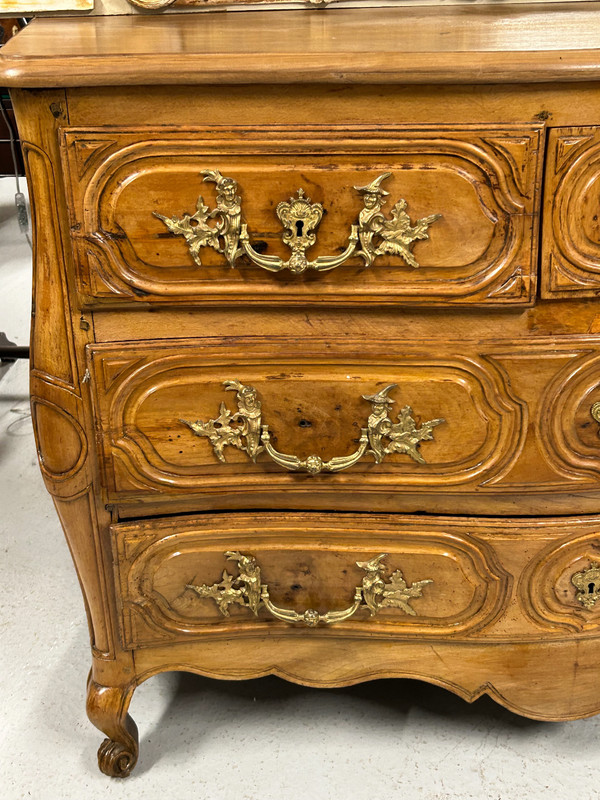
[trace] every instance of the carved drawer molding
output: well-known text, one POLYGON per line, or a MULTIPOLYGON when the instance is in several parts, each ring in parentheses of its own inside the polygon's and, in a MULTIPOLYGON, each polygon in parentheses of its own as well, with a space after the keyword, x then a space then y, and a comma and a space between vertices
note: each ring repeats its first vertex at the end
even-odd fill
POLYGON ((600 430, 591 411, 600 400, 600 336, 537 338, 534 344, 525 340, 432 343, 401 340, 376 341, 321 338, 316 346, 291 337, 251 337, 235 339, 202 339, 93 346, 90 350, 90 374, 103 452, 104 481, 111 501, 133 502, 158 493, 208 496, 234 488, 239 497, 249 492, 247 502, 264 489, 289 504, 315 490, 307 484, 311 481, 337 505, 350 498, 353 490, 430 492, 452 487, 455 494, 485 493, 487 503, 503 503, 503 494, 539 494, 539 514, 546 508, 543 493, 595 491, 600 484, 600 430))
POLYGON ((543 297, 597 297, 600 289, 600 205, 597 198, 600 188, 600 129, 596 127, 561 127, 549 131, 545 192, 541 287, 543 297))
POLYGON ((315 482, 338 503, 343 501, 339 488, 409 487, 417 492, 452 485, 463 491, 498 483, 519 457, 523 449, 525 405, 506 386, 501 368, 474 352, 459 358, 451 341, 434 356, 427 345, 406 341, 385 343, 337 339, 321 340, 317 348, 296 339, 251 337, 234 342, 201 339, 158 344, 146 342, 129 345, 97 345, 90 349, 90 373, 102 442, 105 483, 111 500, 128 501, 161 491, 165 495, 223 492, 232 486, 239 495, 267 490, 277 493, 278 502, 312 491, 306 481, 315 482), (236 380, 226 381, 226 387, 235 392, 237 411, 226 406, 222 376, 233 373, 230 364, 239 364, 239 352, 244 352, 244 366, 236 366, 236 380), (396 401, 400 411, 391 412, 396 401))
POLYGON ((141 130, 126 128, 65 128, 62 141, 75 257, 79 264, 79 288, 91 303, 121 299, 148 302, 200 302, 314 304, 469 303, 531 303, 535 294, 542 126, 426 126, 416 129, 403 126, 266 126, 197 129, 187 132, 163 127, 141 130), (384 206, 388 194, 393 200, 389 209, 384 206))
POLYGON ((124 646, 134 647, 235 631, 257 637, 273 626, 284 636, 298 636, 308 626, 316 637, 343 629, 345 634, 363 636, 471 636, 494 621, 506 601, 510 578, 499 565, 489 545, 470 538, 464 530, 444 531, 444 526, 433 522, 417 533, 412 521, 404 525, 376 516, 293 514, 264 514, 257 529, 253 515, 230 514, 225 518, 209 514, 201 518, 176 518, 113 525, 111 530, 118 569, 118 589, 124 646), (365 536, 380 548, 376 555, 365 544, 365 536), (228 557, 237 567, 224 568, 228 557))
POLYGON ((600 557, 600 525, 594 530, 571 536, 547 546, 524 575, 521 594, 532 617, 547 627, 600 635, 600 606, 597 602, 600 590, 600 572, 598 568, 600 557))

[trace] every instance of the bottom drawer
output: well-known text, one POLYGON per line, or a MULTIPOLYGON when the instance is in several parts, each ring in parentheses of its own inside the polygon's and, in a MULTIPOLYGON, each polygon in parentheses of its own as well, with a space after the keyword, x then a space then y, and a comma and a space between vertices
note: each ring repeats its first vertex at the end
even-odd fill
POLYGON ((599 632, 600 604, 596 605, 600 574, 593 561, 600 550, 600 517, 524 520, 508 519, 428 518, 414 516, 355 514, 273 513, 265 514, 218 514, 114 524, 112 530, 121 636, 125 648, 137 648, 217 636, 353 637, 504 642, 567 638, 599 632))

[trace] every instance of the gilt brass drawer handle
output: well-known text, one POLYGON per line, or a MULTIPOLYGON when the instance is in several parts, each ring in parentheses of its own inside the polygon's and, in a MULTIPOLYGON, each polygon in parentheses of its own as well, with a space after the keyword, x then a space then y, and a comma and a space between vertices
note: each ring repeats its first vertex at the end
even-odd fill
POLYGON ((410 406, 404 406, 398 416, 398 421, 394 423, 389 415, 393 401, 387 394, 398 385, 392 383, 373 395, 363 395, 363 399, 371 403, 371 413, 367 420, 367 428, 362 428, 357 450, 350 455, 334 457, 325 462, 317 455, 311 455, 304 459, 281 453, 272 446, 268 424, 262 424, 262 408, 256 389, 237 380, 228 380, 223 383, 226 390, 236 391, 238 410, 232 413, 222 401, 218 417, 205 422, 181 420, 196 436, 208 438, 218 459, 225 464, 223 451, 226 446, 232 446, 245 452, 255 463, 258 455, 264 451, 278 464, 291 471, 305 471, 313 475, 323 472, 338 472, 355 464, 367 453, 372 455, 376 463, 381 463, 386 455, 394 453, 406 454, 419 463, 424 464, 425 460, 418 449, 421 441, 433 440, 433 429, 446 420, 439 418, 424 422, 417 426, 410 406))
POLYGON ((400 569, 394 571, 387 582, 384 578, 384 566, 381 562, 388 554, 381 554, 367 561, 354 563, 366 573, 360 585, 356 587, 352 604, 345 609, 320 613, 314 609, 308 609, 302 613, 276 606, 270 599, 267 583, 261 584, 261 570, 254 557, 235 551, 228 551, 224 554, 228 560, 237 562, 238 575, 234 576, 224 570, 220 582, 210 585, 187 584, 185 588, 192 591, 201 598, 213 598, 223 616, 230 616, 229 605, 236 604, 249 609, 257 616, 262 606, 275 618, 288 623, 302 623, 310 627, 315 627, 320 624, 332 624, 349 619, 360 609, 367 608, 373 617, 381 608, 396 608, 411 616, 417 616, 410 603, 412 599, 421 597, 424 586, 434 582, 429 579, 419 581, 408 586, 400 569))
POLYGON ((217 207, 211 211, 204 203, 203 197, 199 195, 195 214, 169 217, 153 211, 155 216, 163 222, 172 234, 184 237, 195 263, 201 267, 201 248, 211 247, 224 255, 230 266, 234 267, 238 258, 245 253, 252 262, 266 270, 276 272, 286 269, 297 275, 309 270, 327 271, 340 266, 354 255, 361 257, 369 267, 378 256, 389 254, 400 256, 410 267, 420 267, 411 251, 414 241, 430 238, 426 230, 442 215, 434 214, 418 220, 413 227, 406 211, 407 203, 403 198, 395 204, 388 219, 382 211, 388 192, 381 188, 381 182, 391 176, 390 172, 383 173, 366 185, 353 187, 363 196, 363 208, 358 215, 357 224, 351 225, 346 247, 336 256, 321 256, 310 262, 305 252, 316 243, 316 230, 326 210, 320 203, 312 203, 300 188, 296 196, 278 204, 275 213, 285 228, 281 239, 291 250, 291 257, 286 261, 277 256, 259 253, 251 244, 247 226, 242 219, 242 200, 238 193, 238 182, 214 169, 204 169, 204 181, 215 182, 217 189, 217 207), (214 219, 216 224, 208 224, 214 219))

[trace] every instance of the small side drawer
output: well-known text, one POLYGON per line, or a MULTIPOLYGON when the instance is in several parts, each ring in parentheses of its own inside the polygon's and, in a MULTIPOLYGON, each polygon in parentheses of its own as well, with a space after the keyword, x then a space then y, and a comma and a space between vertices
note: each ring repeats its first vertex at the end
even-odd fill
POLYGON ((541 289, 544 298, 596 298, 600 291, 600 127, 562 127, 549 130, 548 139, 548 154, 545 183, 541 289))
POLYGON ((309 514, 230 514, 156 520, 112 525, 112 533, 121 628, 124 647, 135 648, 211 635, 334 635, 342 629, 344 636, 468 637, 490 625, 508 600, 512 579, 499 565, 489 545, 472 537, 467 526, 448 521, 423 523, 414 518, 368 515, 321 515, 309 514))
POLYGON ((153 303, 281 303, 301 305, 431 304, 530 304, 535 297, 543 125, 409 127, 344 125, 304 127, 269 126, 183 129, 159 128, 64 128, 62 146, 71 218, 71 231, 80 291, 89 302, 139 301, 153 303))

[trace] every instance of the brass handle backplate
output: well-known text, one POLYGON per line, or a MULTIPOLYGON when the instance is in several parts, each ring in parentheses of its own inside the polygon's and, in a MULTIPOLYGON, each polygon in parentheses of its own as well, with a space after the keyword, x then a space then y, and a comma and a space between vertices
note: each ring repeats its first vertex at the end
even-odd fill
POLYGON ((316 454, 303 458, 278 452, 272 445, 268 425, 262 423, 262 405, 255 387, 243 384, 238 380, 226 380, 224 384, 225 390, 235 390, 238 410, 232 413, 222 401, 218 416, 208 422, 181 420, 196 436, 208 438, 218 459, 225 464, 223 451, 226 446, 232 446, 247 453, 254 463, 263 450, 275 462, 289 471, 303 471, 316 475, 322 472, 338 472, 356 464, 367 452, 372 455, 376 463, 381 463, 386 455, 394 453, 406 454, 422 465, 425 461, 418 448, 422 441, 433 440, 433 429, 446 420, 439 418, 417 424, 410 406, 404 406, 399 413, 397 422, 393 422, 389 415, 393 401, 387 394, 398 385, 392 383, 373 395, 363 395, 363 399, 371 403, 372 410, 367 420, 367 427, 362 427, 358 449, 349 455, 334 457, 326 461, 316 454))
POLYGON ((381 562, 388 554, 381 554, 367 561, 355 563, 365 574, 360 585, 355 587, 353 603, 345 609, 320 613, 314 609, 308 609, 302 613, 276 606, 270 599, 268 585, 261 583, 261 569, 254 557, 235 551, 229 551, 224 554, 229 560, 237 562, 238 575, 234 576, 224 570, 220 582, 210 585, 187 584, 185 588, 192 591, 201 598, 213 598, 223 616, 230 616, 229 606, 235 604, 248 608, 256 617, 262 607, 278 620, 288 623, 302 623, 310 627, 337 623, 348 619, 361 609, 367 608, 373 617, 381 608, 396 608, 411 616, 416 616, 416 612, 410 604, 412 599, 421 597, 424 586, 434 582, 428 578, 408 586, 400 569, 394 571, 387 582, 384 577, 384 566, 381 562))
POLYGON ((434 214, 418 220, 413 226, 406 211, 407 203, 403 198, 395 204, 388 219, 382 211, 387 193, 381 186, 382 181, 391 176, 390 172, 383 173, 366 185, 353 187, 363 196, 363 207, 358 216, 357 224, 351 224, 346 247, 336 256, 322 256, 310 261, 305 252, 316 243, 316 230, 325 212, 323 205, 311 201, 300 188, 296 195, 276 206, 276 215, 285 228, 281 239, 291 250, 291 256, 286 261, 275 255, 261 254, 252 246, 247 227, 242 215, 242 199, 238 194, 238 183, 233 178, 224 177, 217 169, 204 169, 204 181, 215 182, 217 189, 216 208, 211 210, 204 203, 203 197, 199 195, 195 214, 170 217, 153 212, 167 227, 171 233, 184 237, 195 263, 201 267, 201 249, 211 247, 224 255, 230 266, 234 267, 238 258, 244 253, 254 264, 268 271, 277 272, 286 269, 297 275, 309 270, 324 272, 340 266, 353 256, 360 256, 369 267, 378 256, 386 254, 400 256, 410 267, 420 267, 410 249, 415 241, 429 238, 428 227, 442 215, 434 214))

